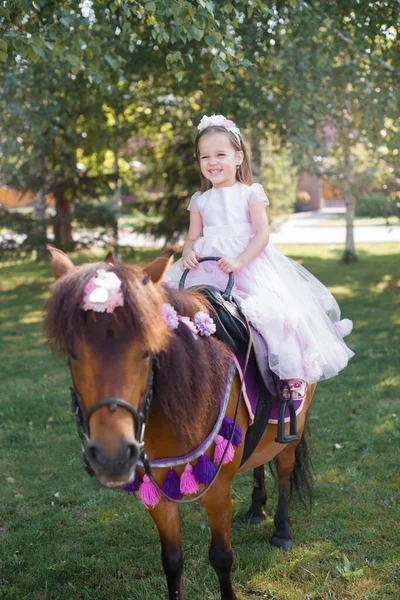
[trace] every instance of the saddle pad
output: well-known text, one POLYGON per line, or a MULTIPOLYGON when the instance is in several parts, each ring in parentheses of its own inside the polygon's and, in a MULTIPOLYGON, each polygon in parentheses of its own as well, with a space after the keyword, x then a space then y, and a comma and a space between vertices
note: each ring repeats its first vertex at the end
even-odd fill
MULTIPOLYGON (((258 375, 258 369, 254 359, 250 359, 248 364, 243 387, 243 396, 249 415, 249 424, 252 425, 254 421, 254 416, 256 413, 257 403, 260 396, 259 389, 261 379, 258 375)), ((281 403, 278 397, 272 396, 272 406, 268 423, 274 424, 278 424, 278 416, 281 403)), ((245 360, 244 355, 234 355, 234 361, 241 380, 243 380, 243 371, 245 360)), ((293 404, 297 415, 302 411, 305 398, 293 399, 293 404)), ((285 415, 285 423, 290 421, 289 411, 287 407, 285 415)))

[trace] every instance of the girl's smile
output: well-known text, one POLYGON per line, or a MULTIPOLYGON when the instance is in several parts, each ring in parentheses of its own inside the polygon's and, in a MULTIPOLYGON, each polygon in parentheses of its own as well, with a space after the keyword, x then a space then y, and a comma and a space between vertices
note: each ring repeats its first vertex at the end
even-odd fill
POLYGON ((237 167, 243 162, 243 152, 236 151, 229 139, 226 135, 213 132, 202 137, 199 142, 199 159, 201 172, 212 184, 216 188, 221 187, 232 186, 237 182, 236 173, 237 167))

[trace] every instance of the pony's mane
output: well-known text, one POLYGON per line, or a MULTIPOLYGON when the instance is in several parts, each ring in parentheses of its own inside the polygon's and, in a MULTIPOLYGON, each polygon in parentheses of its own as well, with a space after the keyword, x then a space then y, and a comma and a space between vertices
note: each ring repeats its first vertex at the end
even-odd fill
MULTIPOLYGON (((162 302, 169 302, 179 314, 193 318, 197 311, 209 311, 208 301, 197 292, 171 290, 159 284, 152 284, 146 272, 137 266, 121 264, 114 265, 98 262, 76 267, 52 284, 52 294, 46 304, 45 333, 48 340, 54 348, 68 355, 74 355, 77 339, 86 339, 86 325, 92 311, 83 311, 81 305, 85 285, 99 268, 114 272, 121 280, 125 306, 115 308, 114 316, 125 337, 138 340, 158 355, 159 363, 155 378, 153 407, 163 415, 168 423, 186 442, 196 445, 201 442, 204 432, 217 415, 227 370, 229 352, 226 346, 213 337, 209 338, 200 337, 196 340, 185 324, 170 333, 162 317, 161 308, 162 302)), ((96 318, 102 318, 102 313, 96 313, 96 318)), ((102 353, 108 350, 103 343, 102 353)))

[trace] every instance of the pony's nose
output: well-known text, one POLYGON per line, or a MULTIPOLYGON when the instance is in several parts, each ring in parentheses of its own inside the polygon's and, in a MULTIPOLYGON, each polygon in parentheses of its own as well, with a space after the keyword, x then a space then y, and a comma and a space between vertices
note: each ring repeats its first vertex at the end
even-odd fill
POLYGON ((139 456, 139 451, 136 444, 128 443, 122 445, 119 450, 116 456, 110 457, 106 451, 98 444, 94 441, 90 441, 86 450, 86 457, 89 463, 95 471, 105 475, 111 475, 116 476, 125 474, 128 471, 136 464, 139 456))

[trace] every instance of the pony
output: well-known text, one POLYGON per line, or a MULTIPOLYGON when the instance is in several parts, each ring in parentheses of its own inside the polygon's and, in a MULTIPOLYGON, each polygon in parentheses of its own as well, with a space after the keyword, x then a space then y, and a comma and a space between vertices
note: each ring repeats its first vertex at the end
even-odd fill
MULTIPOLYGON (((67 356, 84 423, 85 461, 100 485, 109 488, 128 488, 138 476, 149 484, 151 477, 159 502, 146 501, 150 514, 159 532, 162 562, 167 582, 169 600, 184 600, 183 567, 179 505, 162 492, 163 484, 170 469, 159 468, 150 473, 140 461, 142 455, 151 460, 188 455, 208 437, 217 419, 232 361, 231 349, 213 335, 200 337, 183 324, 172 330, 162 314, 163 306, 170 306, 192 322, 196 314, 210 312, 208 301, 197 291, 169 289, 161 283, 164 273, 172 261, 173 250, 165 251, 146 267, 120 263, 114 264, 110 253, 105 261, 75 266, 61 250, 49 246, 48 250, 55 279, 47 302, 44 325, 46 336, 53 348, 67 356), (124 301, 108 313, 82 309, 86 286, 100 271, 115 274, 120 282, 124 301), (152 402, 143 408, 150 391, 152 402)), ((257 523, 265 518, 264 465, 275 459, 278 482, 278 502, 274 519, 275 528, 271 542, 286 551, 292 547, 293 535, 289 526, 288 505, 291 487, 309 489, 310 480, 307 438, 307 414, 316 385, 307 387, 303 410, 297 415, 298 441, 284 445, 276 442, 277 425, 269 424, 251 456, 241 465, 243 443, 237 440, 237 447, 229 462, 222 460, 212 485, 200 484, 196 499, 206 510, 211 527, 210 562, 219 580, 221 600, 236 600, 231 577, 233 554, 230 537, 232 510, 230 484, 236 473, 254 469, 255 481, 251 506, 246 516, 257 523)), ((236 405, 242 384, 236 370, 227 395, 225 416, 234 419, 245 437, 250 418, 243 403, 236 405)), ((185 468, 182 464, 175 466, 173 475, 182 480, 185 468)), ((204 460, 211 464, 213 444, 204 452, 204 460)))

